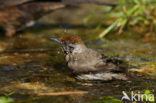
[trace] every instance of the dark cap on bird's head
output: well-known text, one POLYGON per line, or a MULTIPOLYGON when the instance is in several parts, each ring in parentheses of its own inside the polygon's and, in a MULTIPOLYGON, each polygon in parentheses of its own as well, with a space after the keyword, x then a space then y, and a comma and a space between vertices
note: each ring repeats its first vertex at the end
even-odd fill
POLYGON ((70 36, 65 36, 61 38, 61 41, 64 42, 68 42, 72 44, 78 44, 83 45, 83 41, 82 40, 79 36, 73 35, 68 35, 70 36))
POLYGON ((57 42, 58 43, 65 44, 63 43, 75 44, 84 45, 83 41, 82 40, 79 36, 73 35, 67 35, 69 36, 64 36, 61 38, 60 39, 56 38, 50 38, 53 40, 57 42))
POLYGON ((52 40, 62 45, 62 47, 61 47, 65 54, 72 53, 74 49, 78 47, 79 49, 79 47, 83 47, 84 49, 85 46, 82 40, 79 36, 73 35, 67 35, 69 36, 64 36, 61 38, 51 38, 52 40))

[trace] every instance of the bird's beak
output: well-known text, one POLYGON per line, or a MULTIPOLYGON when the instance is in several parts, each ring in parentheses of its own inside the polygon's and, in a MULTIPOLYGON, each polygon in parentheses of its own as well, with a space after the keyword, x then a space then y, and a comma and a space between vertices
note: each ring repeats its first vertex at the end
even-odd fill
POLYGON ((52 40, 60 44, 62 44, 61 40, 58 38, 50 38, 50 40, 52 40))
POLYGON ((62 45, 61 49, 62 47, 62 52, 63 50, 65 54, 66 54, 70 53, 69 42, 63 42, 58 38, 50 38, 50 40, 51 40, 62 45))

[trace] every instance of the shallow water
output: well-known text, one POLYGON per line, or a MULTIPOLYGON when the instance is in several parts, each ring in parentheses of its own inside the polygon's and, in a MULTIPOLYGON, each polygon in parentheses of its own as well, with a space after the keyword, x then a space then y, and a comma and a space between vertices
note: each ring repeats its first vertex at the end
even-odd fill
POLYGON ((144 93, 145 90, 149 90, 156 95, 156 43, 155 39, 139 36, 137 35, 141 35, 131 31, 126 32, 121 35, 115 34, 110 34, 104 39, 97 39, 99 32, 84 26, 73 26, 69 24, 56 26, 48 24, 46 25, 37 24, 37 25, 22 32, 12 38, 7 38, 1 37, 0 44, 0 95, 8 97, 13 98, 15 103, 72 103, 110 103, 108 102, 117 103, 121 103, 122 91, 126 91, 128 94, 132 91, 144 93), (120 81, 98 82, 100 81, 92 82, 78 81, 71 76, 71 73, 66 66, 63 55, 60 51, 59 45, 53 42, 52 42, 47 38, 52 37, 60 37, 64 35, 72 35, 70 34, 78 35, 82 38, 87 46, 94 49, 99 50, 109 56, 115 56, 117 55, 121 57, 131 65, 129 68, 130 70, 134 69, 131 72, 134 77, 134 79, 127 81, 120 81))

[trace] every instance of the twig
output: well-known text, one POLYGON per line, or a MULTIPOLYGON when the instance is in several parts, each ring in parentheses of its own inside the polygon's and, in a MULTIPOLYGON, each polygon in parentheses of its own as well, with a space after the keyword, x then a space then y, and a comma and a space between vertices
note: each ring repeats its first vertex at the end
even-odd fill
POLYGON ((38 93, 39 96, 46 96, 44 95, 52 96, 65 95, 78 95, 87 94, 89 92, 85 91, 65 91, 63 92, 56 92, 42 93, 38 93))

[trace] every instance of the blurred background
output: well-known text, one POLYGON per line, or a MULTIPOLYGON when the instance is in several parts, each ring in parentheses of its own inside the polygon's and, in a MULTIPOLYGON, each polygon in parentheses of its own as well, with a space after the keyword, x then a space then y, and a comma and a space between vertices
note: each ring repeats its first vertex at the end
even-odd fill
POLYGON ((122 97, 122 91, 130 92, 131 91, 156 94, 156 0, 0 0, 0 78, 0 103, 63 103, 61 102, 70 103, 122 103, 121 99, 122 97), (51 37, 61 37, 65 35, 76 35, 80 36, 88 47, 98 50, 100 50, 108 56, 114 56, 118 55, 130 64, 129 70, 132 75, 137 75, 137 79, 127 82, 123 81, 103 82, 83 82, 76 80, 73 78, 64 61, 63 55, 60 51, 60 46, 48 39, 51 37))

